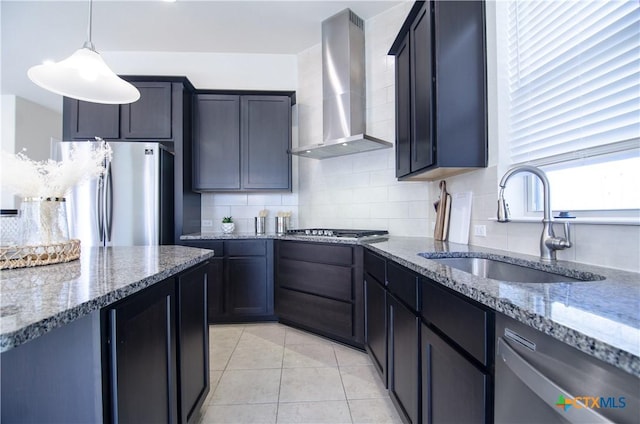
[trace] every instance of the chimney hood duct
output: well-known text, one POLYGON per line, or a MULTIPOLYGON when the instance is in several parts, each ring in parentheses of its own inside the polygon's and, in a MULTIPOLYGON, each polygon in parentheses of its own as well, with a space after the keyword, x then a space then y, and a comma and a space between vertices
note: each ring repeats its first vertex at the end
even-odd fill
POLYGON ((322 22, 323 131, 323 143, 319 144, 303 146, 292 150, 291 154, 317 159, 322 159, 392 147, 393 144, 365 134, 366 119, 365 115, 366 99, 365 72, 365 50, 364 21, 349 9, 345 9, 322 22))

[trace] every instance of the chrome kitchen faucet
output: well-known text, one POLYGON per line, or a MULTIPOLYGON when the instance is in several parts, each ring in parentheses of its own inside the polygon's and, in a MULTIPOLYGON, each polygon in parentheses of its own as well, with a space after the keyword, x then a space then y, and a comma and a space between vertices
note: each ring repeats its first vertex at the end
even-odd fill
POLYGON ((504 198, 504 189, 509 178, 513 175, 522 172, 528 172, 537 176, 541 181, 543 185, 544 196, 543 205, 544 209, 543 220, 543 229, 540 240, 540 257, 542 261, 550 262, 556 260, 556 250, 563 250, 572 246, 570 239, 570 226, 568 222, 564 222, 564 238, 555 236, 553 228, 553 220, 551 215, 550 196, 550 185, 546 175, 542 170, 536 167, 528 165, 522 165, 513 168, 507 171, 502 178, 499 185, 500 189, 499 193, 497 217, 497 222, 506 222, 510 221, 510 215, 509 210, 504 198))

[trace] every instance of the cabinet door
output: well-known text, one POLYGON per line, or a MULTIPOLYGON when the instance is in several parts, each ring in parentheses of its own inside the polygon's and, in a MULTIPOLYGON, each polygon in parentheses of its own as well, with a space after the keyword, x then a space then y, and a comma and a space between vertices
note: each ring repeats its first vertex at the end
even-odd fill
POLYGON ((389 359, 388 382, 390 396, 399 407, 399 409, 411 423, 418 423, 420 419, 420 374, 419 359, 420 337, 420 325, 419 318, 411 311, 392 296, 387 296, 389 327, 388 341, 389 345, 389 359))
POLYGON ((433 83, 432 76, 431 21, 430 5, 428 1, 420 11, 413 23, 410 30, 410 40, 411 61, 410 68, 412 93, 411 102, 411 171, 413 172, 432 165, 435 159, 433 150, 434 140, 432 128, 432 119, 433 115, 432 104, 432 89, 433 83))
POLYGON ((123 423, 158 422, 178 422, 177 393, 175 307, 176 309, 175 283, 174 279, 168 279, 124 300, 109 311, 109 319, 111 383, 111 421, 123 423))
POLYGON ((107 104, 103 104, 81 101, 65 97, 63 101, 63 139, 68 140, 80 139, 85 140, 89 139, 92 140, 96 137, 100 137, 104 139, 120 139, 120 124, 119 105, 107 104))
POLYGON ((192 163, 193 167, 194 190, 240 190, 240 96, 228 95, 199 94, 195 96, 194 121, 194 139, 192 163))
POLYGON ((172 126, 171 100, 172 86, 171 82, 133 82, 140 92, 141 96, 139 100, 133 103, 121 105, 121 117, 122 139, 170 139, 172 136, 171 130, 172 126))
POLYGON ((198 416, 198 411, 209 391, 209 352, 207 312, 207 292, 208 266, 205 264, 184 273, 178 277, 178 347, 180 388, 179 392, 180 400, 180 415, 182 423, 193 422, 198 416))
POLYGON ((485 65, 484 20, 484 1, 436 1, 435 6, 435 51, 437 123, 437 153, 438 163, 445 161, 448 167, 487 167, 486 83, 485 65))
POLYGON ((241 101, 241 117, 242 185, 244 189, 291 190, 291 155, 288 153, 291 147, 291 99, 287 96, 242 96, 241 101))
POLYGON ((224 281, 223 264, 224 262, 222 258, 214 258, 209 261, 207 276, 208 285, 207 289, 208 299, 208 322, 211 323, 215 322, 217 318, 225 313, 224 302, 224 281))
POLYGON ((265 315, 269 313, 268 296, 268 292, 269 288, 267 282, 267 266, 266 257, 231 257, 227 259, 227 285, 228 313, 234 315, 265 315))
POLYGON ((487 400, 490 377, 475 366, 426 326, 422 323, 422 399, 423 423, 482 423, 487 422, 487 400))
POLYGON ((411 172, 411 122, 412 118, 411 109, 411 73, 410 44, 409 35, 406 36, 397 53, 395 58, 396 70, 396 171, 396 177, 401 177, 407 175, 411 172))
POLYGON ((386 388, 387 386, 387 310, 385 289, 369 275, 365 275, 365 343, 366 349, 373 363, 379 371, 386 388))

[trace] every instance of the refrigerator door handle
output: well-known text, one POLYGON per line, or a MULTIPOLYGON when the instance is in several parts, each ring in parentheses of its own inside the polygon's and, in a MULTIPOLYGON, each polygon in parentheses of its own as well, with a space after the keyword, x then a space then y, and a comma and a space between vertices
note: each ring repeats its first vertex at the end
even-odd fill
POLYGON ((112 174, 111 163, 109 163, 107 167, 106 177, 105 192, 105 208, 106 238, 109 243, 111 240, 112 231, 113 209, 113 191, 112 174))
POLYGON ((104 176, 97 177, 96 186, 96 198, 97 228, 99 236, 99 241, 102 243, 104 239, 104 228, 103 205, 103 194, 104 176))

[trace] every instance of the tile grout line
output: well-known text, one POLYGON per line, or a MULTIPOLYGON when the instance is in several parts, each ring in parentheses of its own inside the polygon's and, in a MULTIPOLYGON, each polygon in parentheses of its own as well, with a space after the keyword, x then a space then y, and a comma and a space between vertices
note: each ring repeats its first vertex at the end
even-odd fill
POLYGON ((336 362, 337 368, 345 398, 345 402, 348 410, 351 423, 353 423, 353 417, 349 400, 346 389, 344 383, 341 370, 340 363, 337 356, 335 348, 335 345, 332 345, 332 348, 336 362))
POLYGON ((280 378, 278 386, 278 396, 276 404, 276 409, 275 424, 279 423, 278 422, 278 418, 280 409, 280 400, 282 384, 282 380, 284 367, 284 361, 286 345, 287 329, 285 328, 283 341, 282 342, 282 355, 280 371, 280 378))
POLYGON ((245 330, 246 326, 243 325, 240 334, 237 339, 234 345, 233 349, 226 362, 224 368, 220 371, 222 372, 213 393, 212 393, 209 405, 214 405, 213 402, 215 394, 215 392, 218 388, 220 385, 220 383, 225 375, 229 363, 239 343, 241 337, 245 330))

